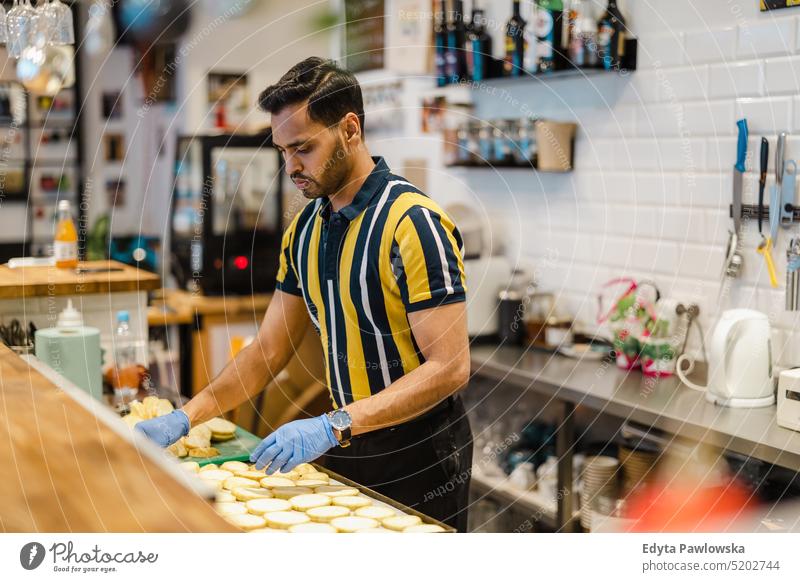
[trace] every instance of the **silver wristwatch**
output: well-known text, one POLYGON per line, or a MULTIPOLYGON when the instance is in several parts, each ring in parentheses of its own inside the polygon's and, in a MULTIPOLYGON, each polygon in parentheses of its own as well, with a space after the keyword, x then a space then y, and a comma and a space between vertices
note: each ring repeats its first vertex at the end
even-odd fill
POLYGON ((342 408, 326 413, 339 443, 341 447, 346 447, 350 445, 352 419, 349 413, 342 408))

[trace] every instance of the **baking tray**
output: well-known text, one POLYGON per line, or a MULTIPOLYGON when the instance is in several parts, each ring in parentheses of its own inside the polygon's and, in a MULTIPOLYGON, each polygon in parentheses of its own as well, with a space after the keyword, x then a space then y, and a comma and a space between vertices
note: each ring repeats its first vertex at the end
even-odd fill
POLYGON ((457 533, 456 529, 419 511, 406 506, 395 500, 379 493, 369 488, 359 484, 316 463, 311 463, 317 470, 327 474, 333 479, 343 484, 357 489, 364 494, 390 506, 404 513, 419 516, 423 523, 440 525, 446 531, 441 533, 457 533))
POLYGON ((179 459, 182 461, 196 461, 201 467, 212 463, 219 464, 229 461, 238 461, 249 462, 250 455, 262 439, 240 427, 237 426, 234 438, 228 441, 216 442, 212 441, 211 446, 219 450, 220 454, 214 457, 202 458, 197 458, 189 456, 179 459))
MULTIPOLYGON (((196 461, 201 467, 213 463, 219 464, 229 461, 240 461, 249 462, 250 454, 261 441, 262 439, 237 426, 235 439, 211 444, 220 451, 220 455, 208 458, 198 458, 186 457, 178 460, 183 461, 196 461)), ((347 478, 316 463, 311 463, 318 471, 326 473, 333 479, 343 484, 357 489, 366 495, 404 513, 418 516, 423 523, 440 525, 445 531, 442 533, 456 533, 456 529, 446 524, 380 493, 347 478)))

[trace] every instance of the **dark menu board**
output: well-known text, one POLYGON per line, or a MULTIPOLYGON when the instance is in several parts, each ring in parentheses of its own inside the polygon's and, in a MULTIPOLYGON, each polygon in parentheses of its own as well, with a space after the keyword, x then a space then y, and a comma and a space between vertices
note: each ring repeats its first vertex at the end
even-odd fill
POLYGON ((353 72, 357 72, 375 69, 380 69, 384 67, 385 25, 384 0, 345 0, 345 41, 343 49, 346 67, 353 72))
POLYGON ((760 0, 760 7, 761 11, 766 11, 796 6, 800 6, 800 0, 760 0))

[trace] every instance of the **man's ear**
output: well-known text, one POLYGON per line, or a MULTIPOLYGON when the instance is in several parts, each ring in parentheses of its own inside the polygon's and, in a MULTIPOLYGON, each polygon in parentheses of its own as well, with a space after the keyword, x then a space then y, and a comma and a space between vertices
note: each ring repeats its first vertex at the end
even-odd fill
POLYGON ((343 127, 345 134, 345 139, 349 144, 353 144, 354 138, 360 138, 360 126, 357 114, 351 112, 346 115, 343 121, 343 127))

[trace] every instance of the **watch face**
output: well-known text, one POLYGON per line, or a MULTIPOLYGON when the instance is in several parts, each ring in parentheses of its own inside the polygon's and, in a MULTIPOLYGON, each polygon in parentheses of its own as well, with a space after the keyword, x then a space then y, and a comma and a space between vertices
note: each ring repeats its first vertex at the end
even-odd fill
POLYGON ((349 414, 344 410, 337 410, 332 413, 331 418, 331 425, 337 430, 343 430, 350 427, 351 423, 351 419, 349 414))

